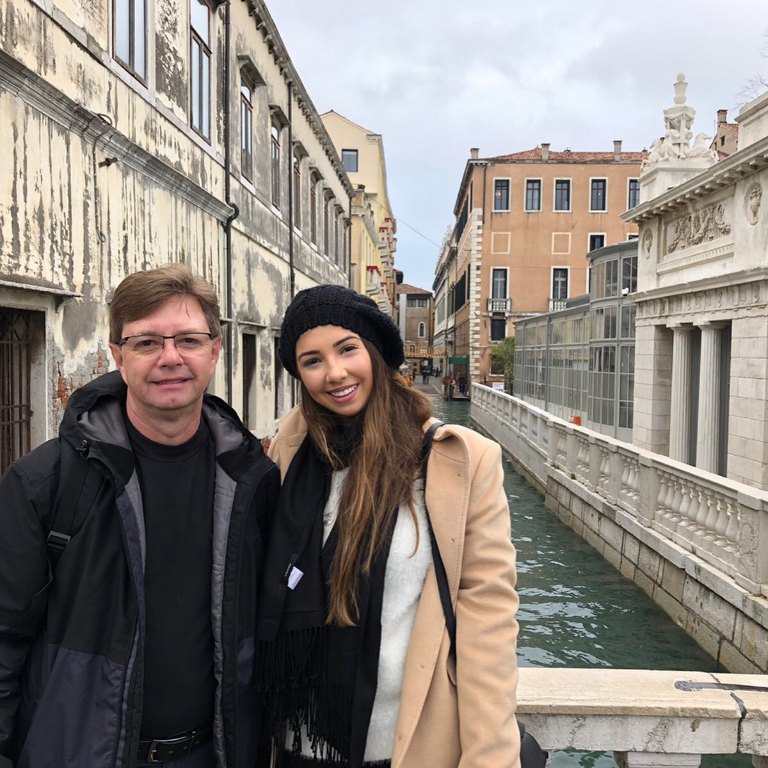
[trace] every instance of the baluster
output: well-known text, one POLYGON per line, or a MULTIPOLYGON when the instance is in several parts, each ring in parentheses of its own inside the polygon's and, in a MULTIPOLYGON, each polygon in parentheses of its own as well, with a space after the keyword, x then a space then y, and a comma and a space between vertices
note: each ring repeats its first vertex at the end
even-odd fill
POLYGON ((678 524, 678 532, 685 534, 687 533, 690 525, 690 520, 688 516, 691 500, 691 492, 692 490, 687 481, 682 480, 682 499, 680 507, 680 520, 678 524))
POLYGON ((709 505, 711 500, 709 495, 707 489, 701 488, 699 490, 699 509, 696 519, 697 533, 701 536, 706 530, 706 521, 709 514, 709 505))
POLYGON ((656 501, 656 509, 652 511, 651 522, 655 521, 661 525, 663 525, 666 512, 666 498, 668 491, 668 475, 663 472, 658 472, 659 482, 659 492, 656 501))
POLYGON ((728 524, 725 531, 725 535, 726 543, 725 548, 728 561, 735 566, 738 562, 739 554, 738 542, 740 521, 740 506, 731 499, 729 499, 728 508, 728 524))
POLYGON ((622 472, 620 486, 618 490, 617 497, 625 496, 629 495, 629 485, 630 467, 625 457, 620 454, 622 461, 622 472))
POLYGON ((693 537, 698 528, 697 518, 700 507, 701 492, 696 485, 692 485, 691 490, 691 499, 688 511, 688 535, 689 541, 693 542, 693 537))
POLYGON ((629 466, 629 470, 627 484, 629 491, 629 495, 634 498, 637 498, 638 494, 638 465, 633 460, 629 466))
POLYGON ((673 479, 674 485, 674 493, 672 501, 672 514, 670 518, 672 524, 671 531, 676 532, 681 518, 680 515, 680 510, 683 496, 682 489, 682 481, 676 477, 673 479))
POLYGON ((716 494, 711 497, 709 511, 705 523, 706 531, 704 535, 704 541, 703 546, 708 552, 712 552, 714 547, 714 543, 717 537, 715 530, 719 514, 720 500, 716 494))
POLYGON ((666 484, 666 494, 664 500, 664 504, 663 525, 670 530, 674 530, 673 511, 673 503, 675 492, 675 485, 673 475, 665 473, 666 484))
POLYGON ((724 558, 727 541, 725 537, 725 533, 728 525, 728 514, 729 498, 718 494, 718 512, 716 521, 714 525, 714 534, 712 546, 712 552, 722 559, 724 558))

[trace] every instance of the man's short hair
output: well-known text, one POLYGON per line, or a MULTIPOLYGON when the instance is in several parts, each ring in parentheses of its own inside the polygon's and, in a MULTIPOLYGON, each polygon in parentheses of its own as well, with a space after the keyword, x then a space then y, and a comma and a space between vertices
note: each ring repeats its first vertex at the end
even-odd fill
POLYGON ((110 343, 119 344, 125 324, 139 320, 151 314, 162 306, 168 300, 177 297, 191 297, 197 300, 205 317, 209 332, 217 336, 221 335, 220 308, 217 294, 212 284, 203 278, 194 274, 188 265, 181 263, 171 263, 151 270, 136 272, 126 277, 117 287, 109 309, 109 327, 110 343))

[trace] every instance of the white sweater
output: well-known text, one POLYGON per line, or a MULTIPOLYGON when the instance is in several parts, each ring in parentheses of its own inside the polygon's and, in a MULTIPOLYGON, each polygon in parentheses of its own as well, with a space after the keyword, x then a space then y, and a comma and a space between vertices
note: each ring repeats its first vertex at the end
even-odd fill
MULTIPOLYGON (((429 566, 432 560, 422 486, 421 479, 414 486, 414 507, 417 514, 419 530, 419 546, 414 555, 416 540, 413 518, 407 506, 399 508, 386 566, 381 621, 382 628, 377 686, 367 739, 364 761, 389 760, 392 755, 405 669, 406 657, 418 606, 429 566)), ((329 496, 324 512, 324 544, 335 523, 344 482, 348 473, 348 468, 333 473, 329 496)))

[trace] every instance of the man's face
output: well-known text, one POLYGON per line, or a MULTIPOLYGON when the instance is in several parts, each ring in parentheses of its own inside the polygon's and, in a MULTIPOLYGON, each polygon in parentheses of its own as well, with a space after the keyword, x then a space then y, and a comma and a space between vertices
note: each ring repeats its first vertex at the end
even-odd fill
MULTIPOLYGON (((128 409, 148 423, 157 418, 167 422, 172 414, 180 420, 201 408, 203 395, 213 373, 220 354, 221 338, 205 340, 200 349, 184 350, 182 344, 178 350, 171 339, 166 339, 161 351, 147 352, 142 349, 132 351, 128 343, 122 345, 110 344, 114 359, 128 388, 128 409)), ((124 324, 122 331, 122 338, 147 334, 170 336, 183 333, 205 333, 210 330, 198 301, 192 297, 171 298, 153 313, 139 320, 124 324)))

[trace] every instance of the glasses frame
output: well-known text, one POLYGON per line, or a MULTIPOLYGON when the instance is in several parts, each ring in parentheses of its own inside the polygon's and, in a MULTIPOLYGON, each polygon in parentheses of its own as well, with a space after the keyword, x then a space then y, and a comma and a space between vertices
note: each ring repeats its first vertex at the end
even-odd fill
MULTIPOLYGON (((210 332, 194 331, 192 332, 182 332, 172 335, 166 335, 147 333, 133 335, 121 338, 118 344, 121 347, 132 339, 137 338, 151 337, 162 339, 162 346, 159 352, 161 354, 164 350, 166 340, 173 339, 174 346, 179 353, 182 354, 178 347, 176 338, 193 335, 206 336, 212 341, 217 338, 216 334, 210 332)), ((136 350, 129 350, 134 354, 136 350)))

